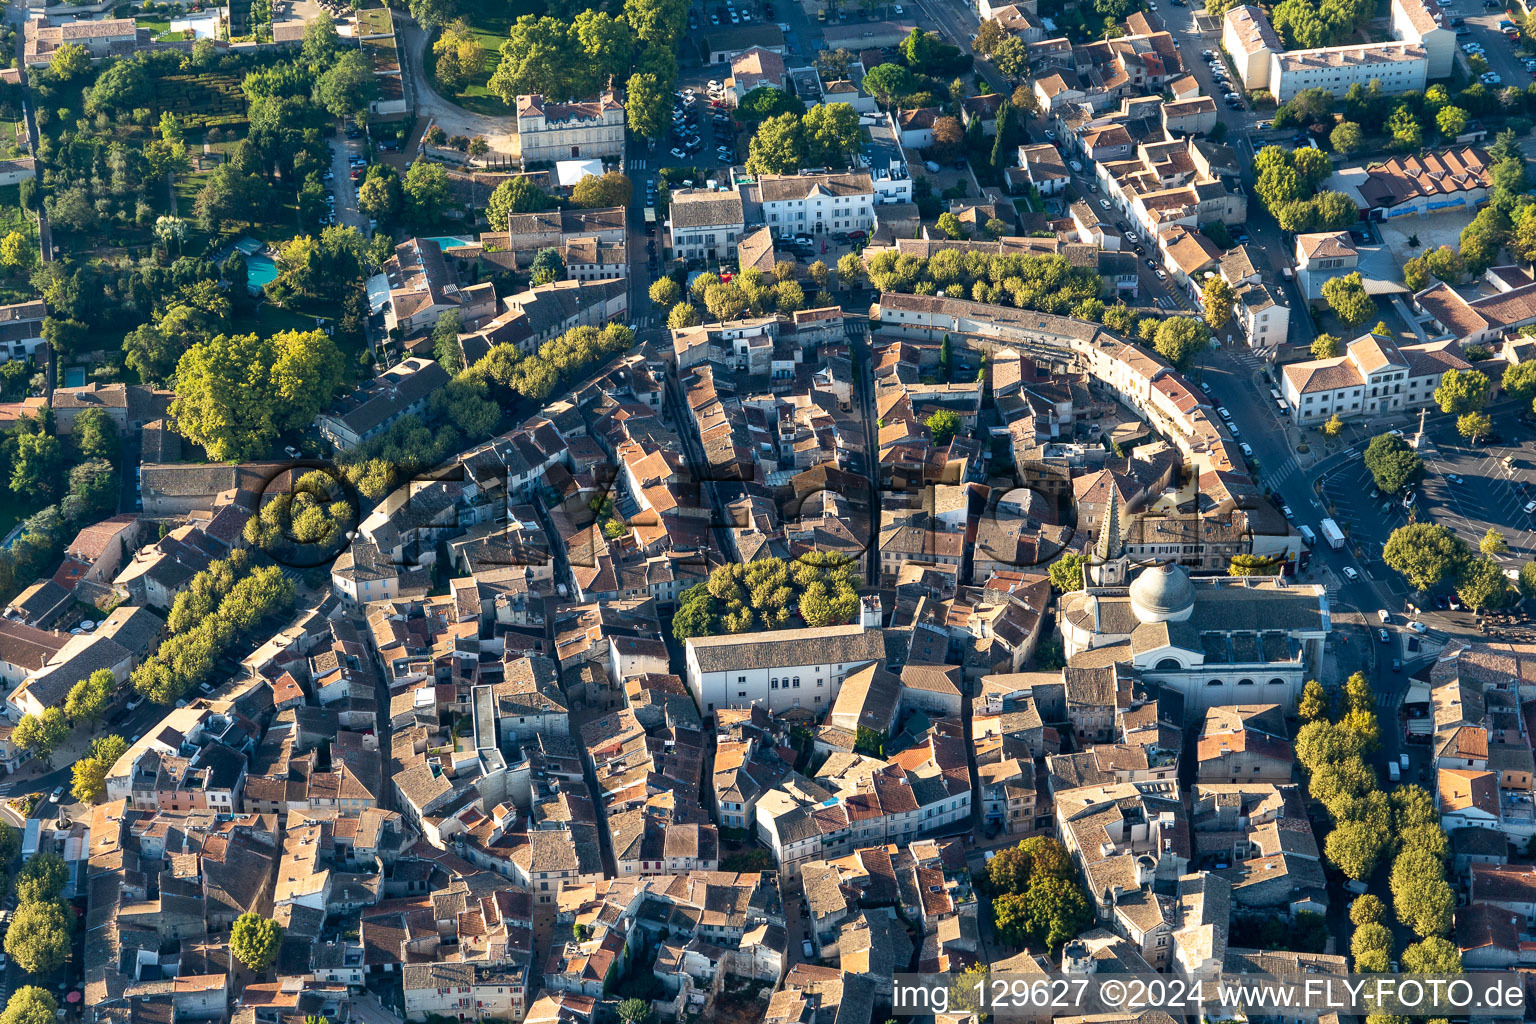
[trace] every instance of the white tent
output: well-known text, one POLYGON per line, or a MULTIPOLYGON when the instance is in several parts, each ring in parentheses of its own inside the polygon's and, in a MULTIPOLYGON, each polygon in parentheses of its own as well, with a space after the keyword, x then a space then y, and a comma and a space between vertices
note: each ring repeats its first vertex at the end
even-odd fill
POLYGON ((577 159, 557 161, 556 166, 558 182, 561 187, 571 187, 587 176, 601 176, 603 172, 602 160, 594 159, 581 160, 577 159))

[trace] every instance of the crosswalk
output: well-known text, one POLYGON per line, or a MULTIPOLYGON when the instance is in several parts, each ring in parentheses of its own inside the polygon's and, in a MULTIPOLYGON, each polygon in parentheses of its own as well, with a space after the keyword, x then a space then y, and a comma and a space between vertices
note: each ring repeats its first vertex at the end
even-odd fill
POLYGON ((633 170, 643 170, 647 168, 647 158, 641 157, 632 159, 628 162, 629 168, 633 170))
POLYGON ((1274 466, 1264 465, 1264 473, 1272 489, 1278 489, 1280 484, 1295 474, 1300 469, 1299 464, 1294 454, 1288 454, 1284 460, 1274 466))
POLYGON ((845 320, 845 333, 850 337, 856 337, 864 335, 869 332, 869 326, 867 320, 857 319, 845 320))

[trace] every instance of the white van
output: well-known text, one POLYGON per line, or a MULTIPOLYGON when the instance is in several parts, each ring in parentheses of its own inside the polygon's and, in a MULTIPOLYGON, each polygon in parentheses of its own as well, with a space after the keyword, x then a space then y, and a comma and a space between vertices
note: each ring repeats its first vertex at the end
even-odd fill
POLYGON ((1307 525, 1301 525, 1298 530, 1308 548, 1314 547, 1316 539, 1314 531, 1307 525))

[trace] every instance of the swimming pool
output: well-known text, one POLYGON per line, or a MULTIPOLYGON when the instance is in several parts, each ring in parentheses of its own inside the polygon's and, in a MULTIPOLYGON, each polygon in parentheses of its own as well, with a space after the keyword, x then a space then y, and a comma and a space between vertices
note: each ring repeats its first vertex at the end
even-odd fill
POLYGON ((64 386, 68 388, 83 387, 86 382, 86 370, 81 367, 74 367, 64 369, 64 386))
POLYGON ((260 254, 245 256, 248 274, 248 289, 251 294, 256 294, 266 285, 272 282, 277 277, 277 270, 274 262, 270 257, 260 254))
POLYGON ((430 237, 426 240, 434 241, 443 249, 458 247, 474 244, 471 240, 463 238, 451 236, 440 236, 436 237, 430 237))

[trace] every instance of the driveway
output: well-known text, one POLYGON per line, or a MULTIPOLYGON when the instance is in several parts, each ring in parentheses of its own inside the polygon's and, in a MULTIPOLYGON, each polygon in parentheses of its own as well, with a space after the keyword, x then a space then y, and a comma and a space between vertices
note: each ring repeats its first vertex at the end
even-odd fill
POLYGON ((482 136, 494 153, 504 156, 521 156, 513 117, 493 117, 474 113, 458 106, 434 91, 425 73, 424 53, 428 34, 416 24, 402 21, 400 32, 402 43, 409 55, 407 65, 417 103, 416 115, 433 120, 448 136, 463 135, 469 137, 482 136))
POLYGON ((364 151, 364 140, 347 139, 339 129, 331 147, 333 155, 332 163, 333 181, 326 183, 336 197, 336 214, 338 225, 346 227, 354 227, 366 236, 368 218, 359 212, 357 200, 357 183, 351 182, 349 158, 364 151))

